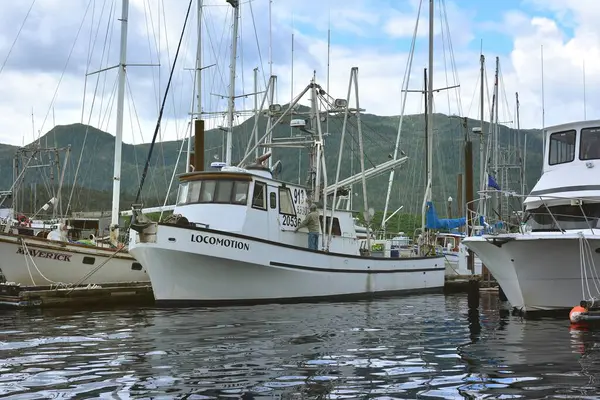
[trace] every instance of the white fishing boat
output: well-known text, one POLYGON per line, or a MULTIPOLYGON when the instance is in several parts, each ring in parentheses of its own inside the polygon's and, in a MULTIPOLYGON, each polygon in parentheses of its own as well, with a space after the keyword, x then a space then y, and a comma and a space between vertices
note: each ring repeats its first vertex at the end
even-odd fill
MULTIPOLYGON (((352 212, 334 207, 339 191, 347 191, 339 179, 346 123, 349 116, 355 116, 362 156, 362 138, 358 103, 357 68, 352 69, 347 99, 334 99, 313 79, 284 111, 280 105, 270 104, 269 115, 278 117, 277 122, 289 117, 291 126, 302 134, 286 139, 286 143, 264 140, 272 134, 274 125, 270 125, 263 137, 256 142, 237 166, 231 165, 235 62, 231 62, 226 155, 225 162, 216 164, 216 171, 203 171, 203 162, 196 160, 195 171, 181 175, 177 205, 171 219, 163 222, 151 222, 134 206, 130 235, 129 250, 149 273, 156 301, 163 304, 184 303, 216 304, 369 297, 407 292, 441 291, 444 285, 444 260, 442 255, 418 257, 374 256, 371 252, 371 236, 369 227, 358 237, 352 212), (307 186, 283 182, 273 177, 274 168, 264 165, 270 157, 270 152, 256 158, 253 151, 262 145, 270 147, 305 147, 310 149, 310 166, 307 186), (321 121, 334 114, 344 115, 337 174, 334 184, 328 185, 321 121), (296 232, 296 227, 305 219, 312 204, 318 207, 320 235, 317 249, 307 249, 308 232, 303 228, 296 232), (310 112, 293 111, 305 94, 310 95, 310 112), (351 89, 356 89, 356 108, 349 107, 351 89), (327 105, 323 111, 319 104, 327 105), (256 162, 248 162, 251 156, 256 162)), ((361 178, 364 190, 368 176, 387 171, 405 160, 394 159, 368 170, 364 170, 364 161, 361 157, 361 178)), ((235 60, 236 37, 239 9, 236 1, 228 1, 234 9, 232 60, 235 60)), ((363 196, 366 222, 374 213, 363 196)), ((196 140, 195 154, 203 154, 203 142, 196 140)), ((265 92, 269 93, 275 79, 273 75, 265 92)), ((202 132, 196 131, 196 138, 204 136, 202 132)))
POLYGON ((520 226, 517 233, 490 232, 490 226, 482 223, 474 228, 475 234, 464 239, 463 243, 477 254, 498 282, 512 306, 526 312, 570 308, 578 304, 582 300, 597 300, 600 295, 600 279, 596 267, 600 262, 600 187, 597 183, 600 154, 600 120, 576 122, 545 128, 543 174, 525 200, 526 210, 525 223, 520 226))
MULTIPOLYGON (((75 243, 69 240, 67 233, 68 225, 63 222, 55 225, 49 235, 32 236, 19 231, 17 226, 6 224, 4 231, 0 233, 0 267, 7 281, 24 285, 73 284, 94 283, 98 284, 124 282, 148 281, 149 277, 145 271, 118 241, 119 233, 119 211, 123 118, 125 83, 127 28, 129 0, 122 0, 121 29, 121 48, 118 72, 117 119, 115 144, 112 212, 109 243, 75 243)), ((34 152, 40 149, 30 148, 34 152)), ((17 178, 14 185, 19 183, 17 178)))

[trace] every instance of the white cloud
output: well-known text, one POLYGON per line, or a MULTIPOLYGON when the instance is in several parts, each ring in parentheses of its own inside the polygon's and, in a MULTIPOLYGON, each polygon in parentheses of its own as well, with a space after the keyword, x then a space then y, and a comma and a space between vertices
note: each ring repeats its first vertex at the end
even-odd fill
MULTIPOLYGON (((599 102, 592 94, 600 84, 600 27, 595 22, 600 18, 600 4, 591 1, 569 0, 524 0, 523 4, 536 7, 533 13, 506 9, 500 20, 493 14, 488 20, 460 7, 460 2, 445 1, 459 81, 463 114, 477 118, 478 102, 478 36, 486 35, 485 45, 490 47, 496 35, 508 44, 498 51, 486 51, 488 83, 491 90, 494 56, 500 56, 505 96, 501 103, 501 119, 512 117, 515 91, 519 91, 521 104, 521 127, 541 127, 541 72, 540 45, 544 46, 544 64, 546 125, 583 118, 582 64, 586 60, 587 86, 587 118, 598 117, 599 102)), ((282 104, 290 99, 292 14, 295 25, 294 89, 296 93, 308 83, 315 69, 320 83, 326 85, 327 31, 330 14, 333 43, 331 47, 330 92, 335 97, 345 97, 351 66, 359 67, 361 104, 370 114, 395 115, 400 113, 401 85, 418 2, 412 0, 392 9, 388 3, 357 0, 343 2, 310 0, 302 2, 280 0, 273 2, 273 70, 278 76, 278 99, 282 104), (395 45, 391 37, 403 39, 395 45)), ((15 144, 31 138, 31 109, 38 129, 47 113, 51 117, 43 126, 44 133, 52 126, 52 113, 48 113, 63 67, 88 3, 82 0, 69 0, 70 7, 58 0, 38 0, 0 79, 0 142, 15 144), (26 56, 29 47, 46 52, 44 57, 26 56)), ((159 46, 161 68, 151 67, 132 67, 128 68, 129 84, 138 115, 131 124, 126 107, 125 142, 150 141, 188 2, 132 0, 130 18, 129 63, 156 63, 159 46)), ((225 110, 226 101, 215 94, 227 94, 231 9, 224 1, 206 0, 203 66, 218 62, 218 66, 204 70, 202 100, 205 111, 225 110)), ((268 70, 268 0, 256 0, 252 2, 254 21, 245 2, 242 13, 241 44, 236 85, 239 93, 252 91, 252 68, 260 67, 260 88, 264 88, 263 78, 268 70), (259 65, 257 38, 263 63, 259 65)), ((183 69, 193 67, 195 54, 195 5, 176 72, 162 127, 165 138, 174 139, 184 134, 191 99, 192 71, 183 69)), ((57 124, 80 122, 85 70, 91 18, 90 12, 71 62, 60 85, 54 109, 57 124)), ((99 26, 94 61, 89 70, 98 69, 110 4, 114 7, 110 60, 104 57, 103 68, 115 64, 118 48, 120 1, 107 1, 102 24, 98 20, 103 2, 98 0, 94 4, 94 28, 99 26)), ((29 5, 18 2, 7 6, 0 19, 0 62, 4 59, 29 5)), ((435 87, 454 85, 448 47, 444 58, 439 20, 436 24, 435 87)), ((426 44, 427 10, 425 2, 410 88, 421 89, 423 69, 427 64, 426 44)), ((454 91, 436 93, 436 112, 459 113, 454 91)), ((94 108, 106 116, 115 80, 115 70, 102 76, 101 85, 106 78, 103 103, 98 99, 94 108)), ((92 124, 114 133, 114 103, 110 119, 93 114, 92 124)), ((406 113, 422 112, 422 96, 410 94, 406 113)), ((89 77, 87 84, 86 103, 89 107, 96 77, 89 77)), ((237 108, 252 108, 253 99, 236 100, 237 108)))

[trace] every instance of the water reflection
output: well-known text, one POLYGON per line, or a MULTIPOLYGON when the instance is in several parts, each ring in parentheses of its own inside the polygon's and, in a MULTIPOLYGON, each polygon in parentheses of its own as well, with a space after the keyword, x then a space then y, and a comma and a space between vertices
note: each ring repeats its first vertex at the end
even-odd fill
POLYGON ((497 296, 483 293, 479 299, 469 299, 465 296, 418 296, 368 302, 333 304, 278 305, 212 309, 148 309, 67 313, 38 313, 12 312, 3 314, 0 330, 0 396, 31 399, 80 397, 91 398, 188 398, 277 399, 414 398, 497 397, 598 396, 598 329, 574 330, 563 320, 525 320, 497 310, 497 296))

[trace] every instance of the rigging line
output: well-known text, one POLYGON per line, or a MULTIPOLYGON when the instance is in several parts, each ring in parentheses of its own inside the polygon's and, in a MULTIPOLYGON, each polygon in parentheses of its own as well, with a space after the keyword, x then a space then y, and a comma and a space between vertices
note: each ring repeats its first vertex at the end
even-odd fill
POLYGON ((76 34, 75 39, 71 48, 66 62, 60 77, 52 99, 49 107, 39 130, 38 139, 41 137, 41 133, 45 124, 45 123, 49 116, 50 112, 54 106, 54 103, 56 99, 60 85, 65 74, 72 55, 75 49, 75 47, 88 13, 92 3, 90 1, 87 6, 83 17, 76 34))
MULTIPOLYGON (((228 24, 224 23, 222 25, 222 31, 220 41, 219 43, 216 43, 218 47, 216 49, 214 40, 210 30, 206 28, 206 33, 208 37, 209 42, 212 53, 215 60, 219 60, 223 59, 227 56, 219 54, 219 53, 224 45, 224 40, 225 36, 228 31, 228 24)), ((224 87, 226 86, 225 79, 221 66, 217 62, 217 73, 213 73, 212 86, 213 89, 217 85, 217 81, 220 77, 220 82, 224 87)), ((216 31, 215 22, 216 18, 207 18, 208 10, 203 14, 204 22, 207 27, 209 22, 216 31)), ((229 17, 229 13, 234 11, 228 9, 224 18, 226 21, 229 17)), ((227 48, 224 48, 225 53, 227 52, 227 48)), ((217 100, 217 104, 218 104, 220 100, 217 100)))
MULTIPOLYGON (((85 102, 87 90, 87 85, 88 75, 89 69, 92 63, 93 54, 95 49, 99 34, 103 16, 106 6, 106 0, 105 0, 102 6, 101 12, 98 20, 98 24, 94 34, 94 26, 93 22, 94 18, 94 13, 92 15, 92 22, 90 25, 90 39, 88 45, 89 50, 88 54, 88 58, 86 66, 83 93, 84 96, 82 105, 81 120, 83 124, 85 112, 85 102)), ((105 37, 104 47, 101 60, 103 58, 106 47, 106 39, 105 37)), ((107 26, 107 32, 110 25, 110 19, 107 26)), ((94 10, 95 12, 95 3, 94 5, 94 10)), ((111 8, 112 11, 112 5, 111 8)))
MULTIPOLYGON (((156 42, 156 31, 154 25, 151 8, 148 0, 144 1, 144 17, 147 36, 148 47, 150 60, 150 64, 154 62, 153 57, 153 51, 156 50, 157 64, 160 64, 160 55, 158 51, 158 46, 156 42), (154 40, 154 49, 152 47, 151 36, 154 40), (150 25, 148 21, 150 17, 150 25), (149 34, 152 32, 152 35, 149 34)), ((158 110, 160 99, 160 90, 157 86, 157 79, 155 74, 153 70, 152 75, 153 97, 155 97, 157 108, 158 110)), ((160 70, 159 68, 158 74, 160 74, 160 70)))
MULTIPOLYGON (((106 53, 102 55, 100 61, 99 70, 103 68, 103 62, 108 66, 110 56, 112 47, 113 34, 115 30, 115 25, 114 21, 117 19, 115 17, 116 9, 114 1, 111 6, 111 11, 108 18, 107 23, 107 34, 105 38, 105 44, 108 40, 108 47, 106 53), (106 54, 106 59, 105 61, 104 58, 106 54)), ((104 96, 100 96, 100 102, 98 116, 97 127, 101 129, 101 120, 104 107, 104 96)), ((103 77, 101 93, 104 94, 107 87, 108 74, 103 74, 103 77)), ((97 74, 99 80, 101 74, 97 74)))
MULTIPOLYGON (((143 143, 143 137, 141 124, 139 118, 135 104, 133 100, 133 95, 129 79, 127 74, 126 76, 126 82, 127 86, 130 96, 130 104, 129 108, 130 120, 132 132, 132 136, 135 138, 133 127, 133 118, 131 118, 131 112, 133 107, 133 113, 135 116, 138 126, 140 135, 143 143)), ((138 165, 137 152, 137 146, 134 145, 133 148, 134 157, 134 161, 136 166, 138 165)), ((135 168, 137 174, 138 182, 140 182, 140 176, 139 169, 135 168)))
MULTIPOLYGON (((440 0, 440 7, 438 7, 439 11, 440 25, 440 32, 442 44, 442 48, 444 64, 445 81, 446 87, 450 86, 448 78, 447 67, 447 59, 445 41, 445 35, 443 21, 443 11, 441 5, 442 1, 440 0)), ((446 90, 447 99, 448 107, 448 114, 451 114, 450 91, 446 90)))
MULTIPOLYGON (((456 62, 455 58, 448 20, 448 14, 446 10, 446 5, 445 0, 441 0, 444 16, 444 20, 447 32, 448 32, 448 44, 453 74, 454 82, 455 85, 460 85, 460 81, 458 75, 458 70, 456 66, 456 62)), ((460 95, 460 92, 457 88, 456 92, 459 115, 462 115, 462 103, 460 95)))
MULTIPOLYGON (((99 74, 98 74, 90 108, 88 120, 81 149, 76 168, 68 200, 65 214, 68 214, 75 189, 81 163, 89 131, 90 124, 92 117, 100 80, 99 74)), ((106 51, 108 34, 111 26, 111 20, 110 17, 107 21, 106 34, 100 62, 100 70, 102 67, 102 60, 106 51)), ((96 32, 96 37, 94 41, 94 48, 98 33, 99 33, 100 21, 104 12, 105 1, 98 23, 98 28, 96 32)), ((82 109, 82 116, 81 120, 83 124, 85 108, 83 104, 82 109)), ((89 60, 91 64, 92 55, 90 53, 89 60)), ((86 69, 86 87, 87 85, 87 67, 86 69)), ((110 16, 113 8, 111 4, 111 11, 108 12, 110 16)), ((84 90, 84 104, 85 102, 85 88, 84 90)))
POLYGON ((36 1, 37 0, 33 0, 23 20, 15 38, 12 43, 0 69, 0 76, 4 69, 15 45, 29 16, 34 5, 36 1))
POLYGON ((254 16, 252 5, 252 1, 249 1, 249 5, 251 17, 252 22, 257 46, 259 60, 263 77, 263 79, 265 87, 267 86, 267 80, 265 74, 264 67, 264 63, 262 58, 262 54, 260 48, 259 40, 257 31, 256 26, 256 22, 254 16))
POLYGON ((469 107, 465 115, 468 116, 469 116, 472 109, 473 105, 477 100, 477 103, 479 99, 475 100, 475 98, 478 94, 478 91, 481 78, 479 72, 477 75, 477 79, 476 83, 474 87, 473 93, 469 107))
POLYGON ((137 203, 139 199, 147 173, 153 150, 160 127, 161 120, 163 115, 165 103, 168 95, 173 75, 183 39, 193 1, 194 0, 190 0, 189 3, 181 34, 169 76, 169 78, 163 99, 152 141, 150 147, 146 163, 145 163, 140 184, 136 195, 135 202, 137 203))

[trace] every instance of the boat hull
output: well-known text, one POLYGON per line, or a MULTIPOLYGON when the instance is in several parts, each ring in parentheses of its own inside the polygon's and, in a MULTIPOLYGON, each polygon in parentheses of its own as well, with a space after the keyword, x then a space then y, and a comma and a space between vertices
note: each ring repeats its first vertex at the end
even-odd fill
POLYGON ((115 249, 95 247, 52 241, 41 238, 6 234, 0 234, 0 267, 7 282, 12 282, 27 286, 46 285, 58 283, 69 284, 97 284, 139 282, 149 282, 149 277, 144 268, 128 252, 121 252, 114 256, 115 249), (87 274, 112 256, 113 257, 86 279, 83 279, 87 274), (25 247, 21 244, 23 239, 25 247))
POLYGON ((240 235, 199 228, 187 228, 165 225, 158 225, 154 243, 141 242, 136 232, 131 232, 130 251, 145 267, 148 271, 157 303, 186 303, 218 304, 313 300, 337 298, 356 298, 395 294, 401 292, 442 291, 444 284, 444 261, 443 257, 429 258, 416 258, 378 259, 321 252, 240 235))
POLYGON ((445 275, 449 277, 452 276, 480 275, 482 274, 482 264, 481 260, 477 257, 475 257, 474 264, 474 272, 469 271, 468 269, 466 257, 467 256, 460 253, 454 252, 444 252, 445 259, 445 275))
MULTIPOLYGON (((524 312, 569 309, 578 304, 585 297, 582 292, 582 274, 580 264, 580 240, 578 234, 547 235, 513 234, 465 238, 463 243, 476 253, 497 281, 512 306, 524 312)), ((587 240, 591 247, 594 264, 600 267, 600 255, 596 250, 600 251, 600 236, 586 235, 587 240)), ((596 287, 588 272, 587 282, 592 290, 596 287)))

